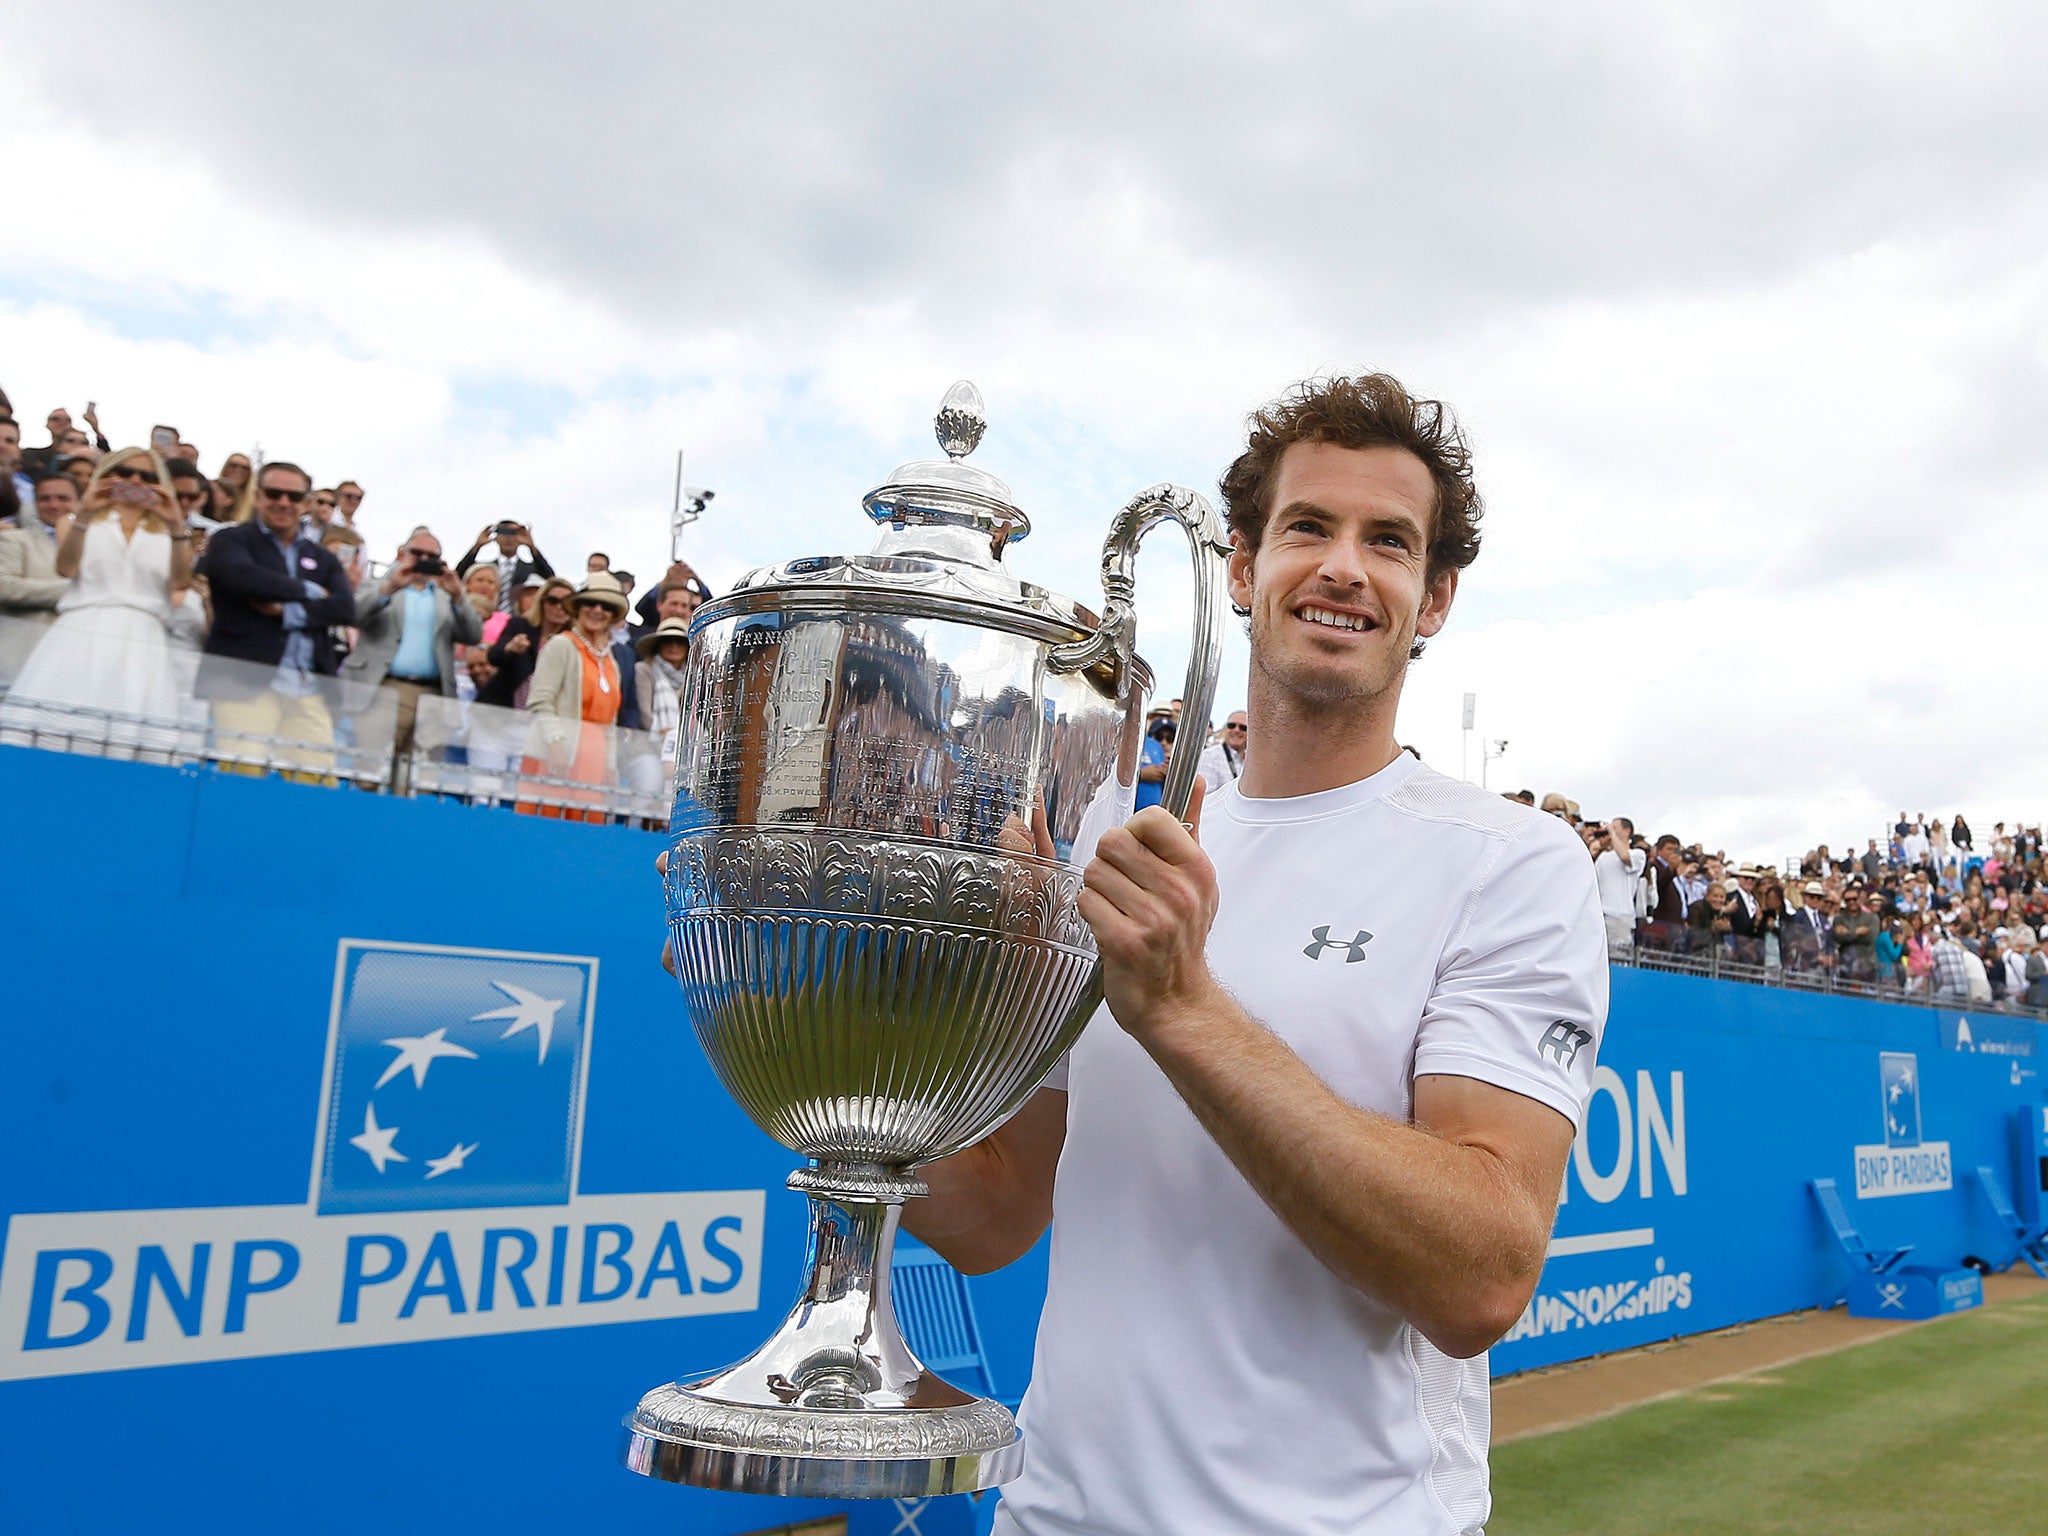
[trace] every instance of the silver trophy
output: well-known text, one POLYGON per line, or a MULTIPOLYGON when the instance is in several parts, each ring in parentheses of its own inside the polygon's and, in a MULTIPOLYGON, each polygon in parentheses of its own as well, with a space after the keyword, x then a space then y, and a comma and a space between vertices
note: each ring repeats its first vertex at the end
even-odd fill
POLYGON ((994 1487, 1022 1467, 1023 1439, 1010 1412, 927 1371, 899 1333, 890 1297, 891 1256, 902 1202, 929 1192, 914 1170, 983 1139, 1023 1104, 1079 1034, 1101 997, 1094 937, 1077 912, 1084 849, 1131 811, 1149 672, 1133 651, 1133 569, 1138 543, 1161 522, 1178 522, 1192 544, 1195 594, 1192 653, 1183 692, 1186 728, 1169 757, 1162 803, 1182 815, 1192 787, 1221 650, 1227 548, 1215 511, 1195 492, 1162 484, 1133 499, 1113 520, 1103 552, 1104 615, 1011 576, 1002 552, 1031 528, 1002 481, 965 461, 987 425, 979 392, 963 380, 946 393, 935 426, 947 458, 905 465, 863 505, 884 531, 870 555, 816 557, 753 573, 694 617, 665 900, 677 972, 699 1042, 727 1090, 769 1136, 813 1161, 787 1181, 811 1199, 809 1274, 792 1312, 764 1346, 727 1370, 649 1391, 627 1422, 626 1464, 651 1477, 724 1490, 837 1498, 919 1497, 994 1487))

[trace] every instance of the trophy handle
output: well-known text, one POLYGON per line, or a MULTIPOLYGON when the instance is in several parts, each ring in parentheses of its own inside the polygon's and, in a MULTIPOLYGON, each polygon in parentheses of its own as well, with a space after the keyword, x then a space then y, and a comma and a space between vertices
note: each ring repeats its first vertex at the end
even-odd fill
MULTIPOLYGON (((1115 516, 1105 541, 1102 564, 1106 611, 1094 634, 1052 650, 1047 663, 1057 672, 1073 672, 1108 662, 1115 668, 1119 691, 1128 685, 1135 648, 1134 575, 1137 548, 1152 529, 1167 521, 1178 523, 1188 537, 1194 569, 1195 608, 1189 665, 1182 696, 1184 721, 1206 722, 1213 698, 1223 642, 1223 616, 1228 604, 1226 560, 1231 550, 1219 518, 1206 498, 1188 488, 1162 483, 1136 496, 1115 516)), ((1199 729, 1177 737, 1169 755, 1161 802, 1177 818, 1184 815, 1196 778, 1202 743, 1199 729)))

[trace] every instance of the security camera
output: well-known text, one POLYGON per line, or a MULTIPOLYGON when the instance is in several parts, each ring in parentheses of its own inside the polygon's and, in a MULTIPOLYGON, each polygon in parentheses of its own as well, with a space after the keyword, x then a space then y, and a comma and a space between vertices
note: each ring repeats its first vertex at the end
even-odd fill
POLYGON ((687 499, 697 504, 700 508, 715 497, 715 491, 705 488, 690 486, 684 486, 682 495, 687 499))

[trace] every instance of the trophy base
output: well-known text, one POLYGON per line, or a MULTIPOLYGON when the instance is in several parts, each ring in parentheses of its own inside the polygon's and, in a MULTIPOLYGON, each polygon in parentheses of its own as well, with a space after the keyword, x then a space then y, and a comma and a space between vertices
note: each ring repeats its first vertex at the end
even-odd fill
POLYGON ((899 1332, 891 1296, 893 1247, 903 1197, 922 1182, 899 1170, 833 1164, 808 1171, 802 1182, 811 1205, 810 1274, 797 1303, 775 1334, 746 1360, 704 1378, 659 1386, 645 1395, 625 1424, 624 1464, 644 1476, 711 1489, 771 1495, 855 1499, 912 1498, 985 1490, 1016 1476, 1023 1463, 1023 1437, 1007 1408, 963 1391, 922 1365, 899 1332))
POLYGON ((835 1410, 741 1406, 702 1397, 677 1384, 650 1391, 628 1421, 623 1460, 630 1469, 654 1478, 717 1490, 779 1496, 854 1499, 917 1498, 981 1491, 1005 1482, 1022 1469, 1023 1439, 1008 1411, 993 1401, 975 1398, 957 1407, 835 1410))

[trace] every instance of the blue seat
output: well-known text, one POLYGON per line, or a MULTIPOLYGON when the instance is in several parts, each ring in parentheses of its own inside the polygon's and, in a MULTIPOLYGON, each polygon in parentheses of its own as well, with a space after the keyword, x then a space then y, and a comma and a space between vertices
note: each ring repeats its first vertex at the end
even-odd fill
POLYGON ((907 1342, 927 1367, 963 1389, 1015 1407, 1015 1402, 1000 1397, 985 1358, 983 1342, 966 1279, 934 1251, 906 1235, 899 1236, 892 1271, 892 1287, 898 1319, 907 1342))
MULTIPOLYGON (((1833 1178, 1821 1178, 1810 1181, 1810 1187, 1838 1243, 1848 1257, 1866 1273, 1875 1275, 1889 1273, 1913 1250, 1911 1244, 1894 1249, 1874 1247, 1864 1240, 1845 1207, 1833 1178)), ((1826 1308, 1847 1300, 1848 1289, 1846 1285, 1825 1303, 1826 1308)))
POLYGON ((2010 1268, 2012 1263, 2023 1261, 2041 1278, 2048 1279, 2048 1239, 2042 1227, 2031 1227, 2018 1216, 1995 1172, 1989 1166, 1979 1165, 1974 1171, 1977 1186, 2002 1228, 2015 1244, 2015 1251, 2003 1267, 2010 1268))
MULTIPOLYGON (((909 1345, 927 1367, 964 1390, 998 1400, 1014 1411, 1019 1400, 1000 1396, 985 1357, 983 1342, 967 1280, 935 1251, 905 1234, 899 1234, 892 1269, 892 1290, 899 1323, 909 1345)), ((974 1532, 989 1532, 999 1496, 992 1490, 973 1498, 974 1532)))

